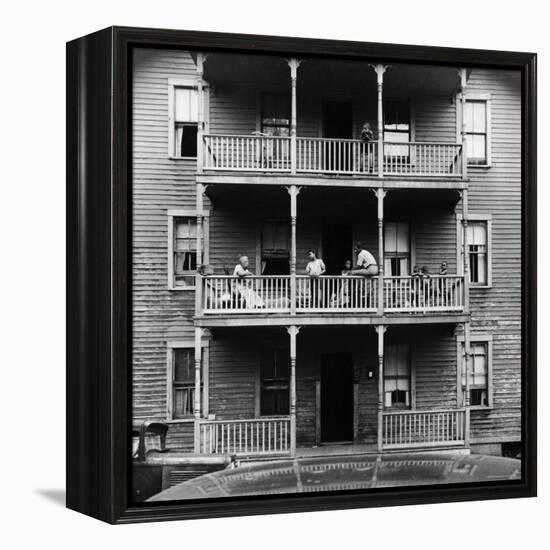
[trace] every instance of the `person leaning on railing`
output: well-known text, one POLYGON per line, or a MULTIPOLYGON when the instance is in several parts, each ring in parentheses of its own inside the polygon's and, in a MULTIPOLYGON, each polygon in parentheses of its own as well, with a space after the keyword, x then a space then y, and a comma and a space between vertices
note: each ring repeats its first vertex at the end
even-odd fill
POLYGON ((373 131, 369 122, 365 122, 362 127, 360 138, 361 142, 365 144, 364 148, 360 157, 361 158, 360 171, 365 172, 373 172, 374 160, 370 150, 368 144, 375 141, 376 137, 374 131, 373 131))
POLYGON ((357 264, 352 270, 352 274, 357 276, 372 277, 378 275, 378 265, 373 255, 363 247, 362 243, 358 242, 354 247, 354 251, 357 256, 357 264))

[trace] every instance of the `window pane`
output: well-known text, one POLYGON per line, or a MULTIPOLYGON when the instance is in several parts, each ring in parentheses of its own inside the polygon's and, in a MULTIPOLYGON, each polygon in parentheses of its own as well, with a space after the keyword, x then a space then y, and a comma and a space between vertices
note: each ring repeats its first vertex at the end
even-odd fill
POLYGON ((198 93, 196 89, 192 88, 177 87, 175 90, 175 122, 198 122, 198 93))
POLYGON ((482 221, 483 222, 469 222, 467 227, 468 245, 481 245, 486 246, 487 242, 487 226, 486 222, 482 221))
POLYGON ((397 224, 389 222, 385 224, 384 230, 385 232, 385 237, 384 250, 387 252, 397 252, 397 224))
POLYGON ((287 256, 289 253, 289 232, 290 230, 288 222, 264 222, 262 230, 262 255, 265 256, 273 255, 280 256, 287 256))
POLYGON ((178 245, 177 250, 187 250, 196 248, 197 227, 195 218, 181 218, 176 221, 176 238, 178 245))
POLYGON ((184 157, 196 157, 197 153, 197 135, 198 129, 197 124, 185 124, 177 126, 176 131, 176 155, 184 157))
POLYGON ((409 252, 409 227, 407 223, 401 222, 397 224, 397 251, 401 253, 404 252, 409 252))
POLYGON ((464 106, 464 116, 465 128, 466 132, 472 132, 473 130, 474 125, 473 118, 473 103, 471 102, 466 101, 465 105, 464 106))
POLYGON ((190 383, 194 382, 194 350, 190 348, 188 349, 174 349, 174 381, 178 383, 190 383))
POLYGON ((477 132, 485 133, 486 129, 486 102, 474 102, 473 105, 473 116, 472 131, 477 132))

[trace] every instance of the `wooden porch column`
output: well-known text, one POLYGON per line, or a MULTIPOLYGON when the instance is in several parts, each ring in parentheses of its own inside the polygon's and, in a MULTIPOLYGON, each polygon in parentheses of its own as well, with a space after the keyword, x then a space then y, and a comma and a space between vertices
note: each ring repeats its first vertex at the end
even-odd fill
POLYGON ((377 197, 378 221, 378 271, 379 269, 378 278, 378 314, 382 315, 384 311, 383 295, 384 285, 384 199, 387 192, 381 189, 377 189, 375 193, 377 197))
POLYGON ((377 74, 378 114, 378 128, 377 126, 378 134, 378 177, 382 178, 384 176, 383 171, 384 154, 383 147, 384 149, 383 140, 383 76, 388 66, 381 64, 377 64, 372 66, 377 74))
POLYGON ((286 328, 290 337, 290 373, 289 404, 290 426, 290 453, 293 458, 296 453, 296 354, 296 338, 299 331, 300 327, 293 325, 286 328))
POLYGON ((290 68, 291 80, 291 110, 290 133, 290 150, 291 172, 292 174, 296 174, 297 164, 297 145, 296 141, 297 135, 297 70, 301 62, 296 58, 292 58, 287 61, 290 68))
POLYGON ((466 104, 467 75, 467 71, 465 68, 459 69, 461 85, 461 120, 459 121, 461 126, 462 155, 462 178, 465 179, 467 178, 467 155, 466 132, 465 103, 466 104))
POLYGON ((383 422, 384 400, 384 337, 387 327, 384 325, 376 325, 375 327, 378 337, 378 402, 377 406, 378 412, 377 445, 378 453, 382 452, 383 448, 383 422))
POLYGON ((202 339, 203 329, 196 327, 195 332, 195 379, 194 400, 193 404, 194 412, 194 453, 200 453, 200 431, 201 409, 201 372, 202 350, 202 339))
POLYGON ((465 313, 469 313, 470 309, 469 297, 470 291, 470 269, 469 260, 468 237, 468 219, 469 215, 468 212, 469 208, 468 203, 468 189, 462 189, 462 225, 463 229, 462 244, 463 266, 464 278, 464 309, 465 313))
POLYGON ((196 59, 197 87, 197 116, 198 120, 197 127, 197 173, 202 173, 203 169, 204 153, 204 143, 203 139, 204 127, 204 87, 203 83, 204 67, 204 61, 206 57, 202 52, 198 52, 196 59))
POLYGON ((465 447, 469 449, 470 443, 470 388, 469 375, 471 371, 471 363, 472 356, 471 352, 470 329, 470 322, 466 322, 464 325, 464 359, 465 381, 465 389, 463 401, 463 406, 465 409, 465 426, 464 437, 465 447))
POLYGON ((287 189, 290 196, 290 207, 291 229, 290 266, 290 309, 291 315, 296 315, 296 310, 297 283, 296 276, 296 252, 297 216, 297 197, 301 189, 295 185, 290 185, 287 189))

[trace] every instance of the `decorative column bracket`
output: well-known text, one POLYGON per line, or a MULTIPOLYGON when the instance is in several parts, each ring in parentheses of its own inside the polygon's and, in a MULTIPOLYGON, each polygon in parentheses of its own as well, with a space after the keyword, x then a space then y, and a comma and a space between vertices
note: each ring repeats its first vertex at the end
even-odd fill
POLYGON ((461 130, 462 152, 462 178, 467 179, 467 154, 466 131, 465 105, 466 103, 467 77, 467 68, 462 68, 458 70, 460 79, 460 87, 461 93, 460 92, 461 107, 461 130))
POLYGON ((381 453, 383 449, 383 422, 384 400, 384 336, 388 326, 382 325, 376 325, 375 327, 378 337, 378 344, 377 348, 378 356, 378 393, 377 410, 378 418, 377 441, 378 452, 381 453))
POLYGON ((291 230, 290 270, 290 311, 291 315, 296 315, 296 309, 297 285, 296 274, 296 265, 297 261, 296 257, 297 251, 296 243, 297 225, 297 197, 300 192, 301 187, 294 185, 286 186, 287 191, 290 196, 290 208, 291 230))
POLYGON ((384 164, 383 125, 383 82, 384 74, 389 67, 389 65, 380 64, 370 64, 376 73, 377 77, 378 115, 378 177, 383 178, 384 176, 383 172, 384 164))
POLYGON ((302 327, 292 325, 285 328, 290 336, 290 367, 289 402, 290 430, 290 453, 293 458, 296 452, 296 369, 296 337, 302 327))
POLYGON ((199 454, 201 445, 200 436, 201 408, 201 374, 202 352, 202 338, 204 334, 204 329, 196 326, 195 331, 195 356, 194 363, 195 377, 194 398, 193 402, 194 414, 194 452, 199 454))
POLYGON ((297 88, 297 71, 302 61, 297 58, 291 58, 286 60, 290 68, 291 84, 291 110, 290 133, 290 155, 291 173, 296 175, 297 165, 297 88))

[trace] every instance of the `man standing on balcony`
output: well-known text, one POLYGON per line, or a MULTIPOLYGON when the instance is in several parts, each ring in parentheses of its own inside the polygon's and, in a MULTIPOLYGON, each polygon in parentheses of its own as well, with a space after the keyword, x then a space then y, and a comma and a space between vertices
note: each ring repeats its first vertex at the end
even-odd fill
POLYGON ((372 277, 378 275, 378 266, 375 258, 370 252, 363 247, 362 243, 358 242, 354 247, 354 251, 357 255, 357 265, 352 269, 352 274, 357 276, 372 277))
POLYGON ((309 261, 306 267, 306 273, 310 278, 310 302, 313 307, 321 307, 323 300, 319 277, 326 272, 326 267, 322 259, 317 258, 315 250, 310 250, 307 252, 309 261))

